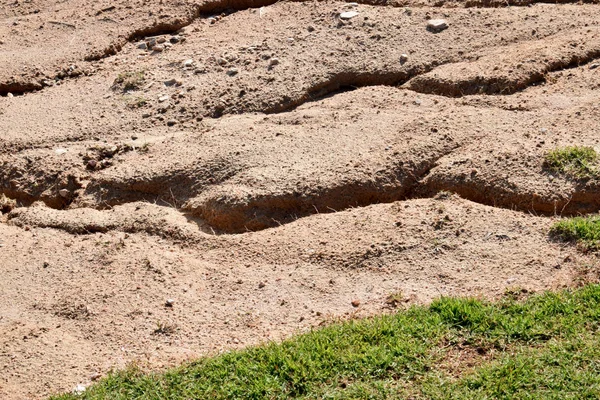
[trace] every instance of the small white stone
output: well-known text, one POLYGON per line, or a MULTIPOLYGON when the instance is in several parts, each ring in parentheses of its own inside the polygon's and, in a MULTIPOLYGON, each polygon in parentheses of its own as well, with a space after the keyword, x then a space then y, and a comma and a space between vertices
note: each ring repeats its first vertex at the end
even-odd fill
POLYGON ((236 75, 239 72, 237 68, 232 68, 227 71, 227 75, 232 76, 236 75))
POLYGON ((194 60, 192 59, 188 59, 183 62, 183 67, 186 68, 192 67, 194 63, 194 60))
POLYGON ((76 384, 78 385, 74 388, 73 393, 77 395, 83 394, 86 390, 86 386, 83 384, 76 384))
POLYGON ((8 98, 13 98, 14 97, 12 93, 8 92, 7 95, 8 98))
POLYGON ((65 189, 61 189, 60 191, 59 189, 59 195, 64 198, 66 198, 70 197, 70 193, 69 190, 65 189))
POLYGON ((60 155, 67 153, 67 150, 63 148, 58 148, 56 149, 55 150, 55 154, 60 155))
POLYGON ((448 28, 448 24, 446 20, 442 19, 432 19, 428 21, 427 25, 427 29, 433 32, 440 32, 448 28))
POLYGON ((401 54, 400 57, 400 63, 403 64, 408 61, 408 55, 406 54, 401 54))
POLYGON ((348 12, 343 12, 340 14, 340 18, 344 20, 348 20, 355 17, 359 15, 360 14, 356 11, 346 11, 348 12))
POLYGON ((168 95, 164 95, 159 97, 158 101, 162 103, 163 102, 169 100, 170 97, 168 95))

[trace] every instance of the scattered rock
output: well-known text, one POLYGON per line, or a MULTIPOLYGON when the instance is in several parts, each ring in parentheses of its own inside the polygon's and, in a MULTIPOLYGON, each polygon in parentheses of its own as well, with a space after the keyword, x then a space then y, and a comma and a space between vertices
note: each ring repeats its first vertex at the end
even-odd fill
POLYGON ((273 67, 274 66, 278 65, 279 63, 279 59, 277 58, 272 58, 269 63, 269 66, 273 67))
POLYGON ((190 59, 183 61, 183 67, 186 68, 192 67, 194 63, 194 60, 190 59))
POLYGON ((590 65, 589 68, 590 69, 595 69, 599 67, 600 67, 600 63, 594 63, 590 65))
POLYGON ((175 302, 175 300, 173 299, 167 299, 165 302, 165 307, 173 307, 173 306, 175 302))
POLYGON ((184 41, 185 39, 177 35, 170 37, 170 41, 173 45, 174 44, 184 41))
POLYGON ((263 282, 260 282, 258 286, 259 288, 263 288, 267 285, 263 282))
POLYGON ((69 190, 67 189, 60 189, 59 191, 59 195, 64 198, 69 198, 71 194, 69 190))
POLYGON ((216 60, 217 64, 221 66, 225 66, 228 62, 226 59, 221 57, 216 60))
POLYGON ((403 64, 407 62, 408 60, 408 55, 406 54, 401 54, 400 57, 400 63, 403 64))
POLYGON ((57 155, 61 155, 67 153, 67 150, 63 148, 59 148, 55 149, 55 154, 57 155))
POLYGON ((169 87, 170 86, 181 86, 182 84, 182 82, 176 79, 171 79, 163 82, 165 86, 169 87))
POLYGON ((158 37, 156 40, 157 43, 162 44, 160 43, 165 43, 166 41, 167 40, 163 37, 158 37))
POLYGON ((355 308, 360 306, 360 300, 356 300, 358 299, 354 300, 351 303, 352 306, 355 307, 355 308))
POLYGON ((448 28, 448 24, 446 20, 442 19, 432 19, 427 22, 427 30, 436 33, 440 32, 448 28))
POLYGON ((8 92, 7 95, 8 98, 13 98, 14 96, 12 93, 8 92))
POLYGON ((177 121, 175 120, 168 120, 167 122, 167 126, 171 127, 172 126, 176 125, 177 123, 177 121))
POLYGON ((89 160, 86 164, 86 168, 90 170, 95 170, 97 167, 97 161, 95 160, 89 160))
POLYGON ((307 28, 308 32, 312 32, 316 30, 315 29, 314 27, 309 25, 307 28))
POLYGON ((344 20, 348 20, 355 17, 359 15, 360 14, 356 11, 346 11, 348 12, 343 12, 340 14, 340 18, 344 20))
POLYGON ((101 378, 102 374, 98 373, 100 372, 97 372, 93 373, 90 377, 90 379, 93 381, 95 381, 101 378))
POLYGON ((164 45, 156 45, 152 47, 152 50, 156 52, 160 52, 164 51, 165 47, 164 45))
POLYGON ((227 71, 227 75, 232 76, 237 75, 239 71, 238 70, 237 68, 232 68, 227 71))
POLYGON ((145 42, 140 42, 137 47, 139 49, 143 50, 147 50, 148 48, 148 44, 145 42))
POLYGON ((161 103, 166 101, 169 100, 170 96, 166 95, 162 95, 164 96, 160 96, 158 100, 161 103))

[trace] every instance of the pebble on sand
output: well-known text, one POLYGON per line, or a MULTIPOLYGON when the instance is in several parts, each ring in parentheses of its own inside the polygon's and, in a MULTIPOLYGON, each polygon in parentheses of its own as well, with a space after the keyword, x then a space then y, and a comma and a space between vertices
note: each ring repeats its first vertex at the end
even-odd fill
POLYGON ((432 19, 427 22, 427 30, 428 30, 435 33, 440 32, 448 28, 448 24, 446 20, 442 19, 432 19))
POLYGON ((348 12, 343 12, 340 14, 340 18, 344 20, 348 20, 355 17, 359 15, 360 14, 356 11, 346 11, 348 12))

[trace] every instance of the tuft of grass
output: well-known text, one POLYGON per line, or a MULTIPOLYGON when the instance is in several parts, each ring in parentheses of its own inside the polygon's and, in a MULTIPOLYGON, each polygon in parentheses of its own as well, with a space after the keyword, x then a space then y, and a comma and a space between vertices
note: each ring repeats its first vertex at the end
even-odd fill
POLYGON ((566 241, 572 241, 577 243, 587 250, 600 250, 600 218, 599 214, 594 216, 580 217, 575 217, 562 219, 553 225, 550 232, 554 236, 566 241))
POLYGON ((387 296, 385 302, 388 306, 392 308, 396 308, 400 306, 405 300, 404 294, 400 291, 399 292, 395 292, 387 296))
POLYGON ((162 373, 144 373, 135 368, 112 373, 80 395, 68 394, 52 397, 56 400, 209 399, 364 399, 408 398, 423 399, 600 399, 600 285, 590 285, 579 289, 534 295, 523 301, 503 299, 495 303, 474 299, 442 298, 433 302, 429 307, 415 306, 396 314, 335 324, 294 337, 281 343, 271 343, 201 359, 162 373))
POLYGON ((142 96, 136 96, 138 97, 131 98, 127 98, 125 99, 127 103, 127 107, 131 109, 140 108, 145 107, 148 103, 148 99, 142 96))
POLYGON ((141 88, 145 81, 145 71, 136 71, 134 72, 130 71, 119 74, 113 83, 113 88, 121 88, 125 92, 130 91, 137 90, 141 88))
POLYGON ((156 323, 156 327, 153 332, 153 334, 158 335, 164 335, 169 336, 173 334, 177 331, 177 326, 168 322, 158 321, 156 323))
POLYGON ((600 177, 600 171, 597 164, 598 158, 598 154, 592 147, 580 146, 570 146, 553 150, 547 153, 545 157, 545 166, 551 171, 567 175, 579 179, 587 179, 600 177))

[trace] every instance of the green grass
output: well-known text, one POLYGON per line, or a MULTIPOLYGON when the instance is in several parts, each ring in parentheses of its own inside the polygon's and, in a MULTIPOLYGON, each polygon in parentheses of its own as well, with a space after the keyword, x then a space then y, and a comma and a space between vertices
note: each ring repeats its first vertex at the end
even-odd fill
POLYGON ((600 171, 597 164, 598 159, 598 155, 592 147, 578 146, 571 146, 553 150, 547 153, 545 159, 545 165, 549 170, 576 178, 581 179, 600 178, 600 171))
POLYGON ((593 216, 566 218, 555 223, 551 229, 551 234, 565 241, 573 241, 578 243, 586 250, 600 250, 600 216, 596 215, 593 216))
POLYGON ((520 302, 510 298, 494 303, 472 299, 441 298, 427 307, 416 306, 393 315, 336 324, 300 335, 278 344, 272 343, 202 359, 163 373, 143 373, 134 367, 111 374, 79 396, 68 394, 52 398, 56 400, 100 399, 309 399, 598 399, 600 393, 600 285, 590 285, 577 290, 537 295, 520 302), (461 361, 452 361, 461 354, 467 356, 461 361))
POLYGON ((123 92, 137 90, 141 88, 145 81, 145 71, 139 71, 133 72, 130 71, 119 74, 113 83, 113 87, 118 87, 122 88, 123 92))

